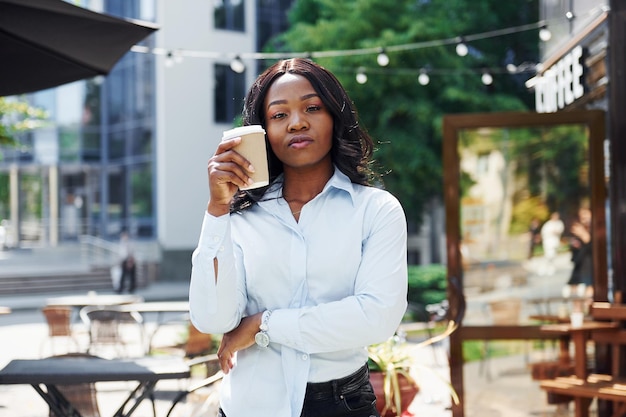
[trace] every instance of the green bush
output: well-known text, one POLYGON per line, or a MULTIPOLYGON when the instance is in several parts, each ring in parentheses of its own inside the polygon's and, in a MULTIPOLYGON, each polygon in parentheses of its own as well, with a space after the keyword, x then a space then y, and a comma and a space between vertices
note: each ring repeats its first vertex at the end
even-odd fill
POLYGON ((426 305, 438 303, 446 299, 447 295, 447 273, 445 265, 435 264, 429 265, 411 265, 408 269, 408 291, 409 315, 408 319, 416 321, 422 321, 427 320, 428 316, 425 309, 426 305))

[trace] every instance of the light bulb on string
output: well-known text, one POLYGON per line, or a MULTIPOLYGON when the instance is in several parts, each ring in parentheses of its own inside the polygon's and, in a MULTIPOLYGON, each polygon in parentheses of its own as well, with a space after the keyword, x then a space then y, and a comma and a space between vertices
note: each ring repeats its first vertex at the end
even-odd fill
POLYGON ((366 74, 364 68, 360 67, 357 71, 356 75, 356 79, 357 83, 361 84, 365 84, 367 82, 367 78, 368 79, 366 74))
POLYGON ((173 54, 172 51, 168 51, 165 60, 165 66, 168 67, 172 67, 174 64, 173 54))
POLYGON ((539 38, 544 42, 546 42, 550 40, 552 35, 550 30, 548 29, 546 25, 545 25, 543 26, 542 26, 539 32, 539 38))
POLYGON ((377 61, 378 65, 384 67, 388 65, 390 60, 389 59, 388 55, 385 52, 384 48, 381 48, 381 49, 378 55, 377 56, 377 61))
POLYGON ((423 86, 428 85, 430 80, 429 76, 426 70, 422 69, 418 77, 418 83, 423 86))
POLYGON ((487 86, 491 85, 493 82, 493 78, 491 74, 488 72, 486 71, 482 74, 481 79, 482 83, 487 86))
POLYGON ((465 43, 463 38, 460 38, 456 46, 456 52, 458 56, 463 57, 467 55, 469 51, 467 46, 465 43))
POLYGON ((230 67, 232 71, 239 74, 243 73, 245 70, 245 64, 244 64, 239 56, 236 56, 230 63, 230 67))

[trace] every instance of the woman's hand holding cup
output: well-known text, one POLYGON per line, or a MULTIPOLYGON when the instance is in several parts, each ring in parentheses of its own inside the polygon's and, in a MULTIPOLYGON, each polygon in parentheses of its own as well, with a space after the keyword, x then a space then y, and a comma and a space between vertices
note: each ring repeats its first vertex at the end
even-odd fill
POLYGON ((207 210, 210 214, 217 216, 225 214, 229 212, 230 204, 233 197, 239 188, 245 187, 254 182, 251 177, 255 170, 248 160, 232 149, 241 143, 241 137, 236 137, 221 142, 218 147, 214 155, 209 159, 208 166, 208 173, 210 198, 207 210))

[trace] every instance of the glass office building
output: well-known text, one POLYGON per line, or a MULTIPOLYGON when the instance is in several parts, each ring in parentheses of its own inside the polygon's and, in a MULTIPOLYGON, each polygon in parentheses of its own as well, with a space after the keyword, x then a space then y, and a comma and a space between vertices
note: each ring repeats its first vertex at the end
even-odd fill
MULTIPOLYGON (((173 135, 167 133, 168 117, 176 118, 176 113, 170 109, 159 112, 159 100, 174 103, 168 92, 177 82, 175 68, 168 74, 164 59, 160 54, 128 52, 117 64, 108 76, 81 81, 24 96, 32 105, 46 109, 50 115, 49 125, 20 137, 20 147, 3 149, 0 164, 0 218, 13 245, 54 245, 87 235, 113 241, 125 227, 136 239, 157 240, 162 233, 167 241, 177 241, 159 228, 159 217, 171 212, 182 213, 179 209, 159 208, 159 193, 168 193, 168 187, 159 185, 159 169, 170 164, 169 151, 158 145, 159 140, 171 143, 173 135)), ((81 0, 79 6, 116 16, 155 22, 162 28, 139 44, 151 48, 167 46, 168 40, 187 30, 190 38, 207 39, 206 48, 211 48, 210 39, 217 39, 217 44, 230 44, 236 49, 247 39, 249 52, 257 50, 274 34, 287 28, 286 12, 293 0, 197 0, 183 4, 161 0, 81 0), (206 24, 191 28, 176 28, 179 9, 181 15, 196 16, 206 24), (230 36, 234 41, 219 41, 230 36)), ((194 119, 198 126, 210 125, 216 133, 230 126, 240 111, 247 85, 256 77, 257 67, 249 64, 243 73, 233 72, 228 59, 207 62, 202 70, 211 89, 202 89, 211 97, 202 118, 194 119)), ((192 235, 186 243, 176 243, 176 249, 185 253, 196 244, 192 235)), ((198 48, 182 38, 176 47, 198 48)), ((161 201, 181 200, 174 196, 160 195, 161 201)), ((202 107, 191 98, 190 106, 202 107)), ((186 62, 191 68, 198 63, 186 62)))
MULTIPOLYGON (((108 238, 119 233, 122 227, 132 228, 138 237, 155 237, 154 133, 155 129, 155 56, 150 54, 127 53, 116 65, 113 71, 106 77, 98 77, 31 94, 24 97, 34 106, 47 110, 50 116, 47 126, 21 136, 19 148, 3 148, 0 164, 0 182, 5 190, 0 196, 0 218, 5 220, 6 228, 16 242, 37 242, 45 245, 75 239, 82 234, 108 238)), ((154 1, 105 0, 101 1, 83 1, 81 6, 113 15, 151 21, 155 20, 154 1)), ((150 36, 141 44, 154 45, 154 37, 150 36)))

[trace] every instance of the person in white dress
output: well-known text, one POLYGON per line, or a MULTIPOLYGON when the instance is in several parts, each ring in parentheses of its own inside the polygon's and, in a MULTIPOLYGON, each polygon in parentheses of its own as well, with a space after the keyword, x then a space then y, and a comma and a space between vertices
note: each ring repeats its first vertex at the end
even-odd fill
POLYGON ((553 275, 556 271, 556 267, 555 263, 559 247, 561 243, 561 238, 564 231, 564 224, 558 212, 553 212, 548 220, 544 224, 541 229, 541 235, 544 254, 544 264, 540 274, 545 275, 553 275))

